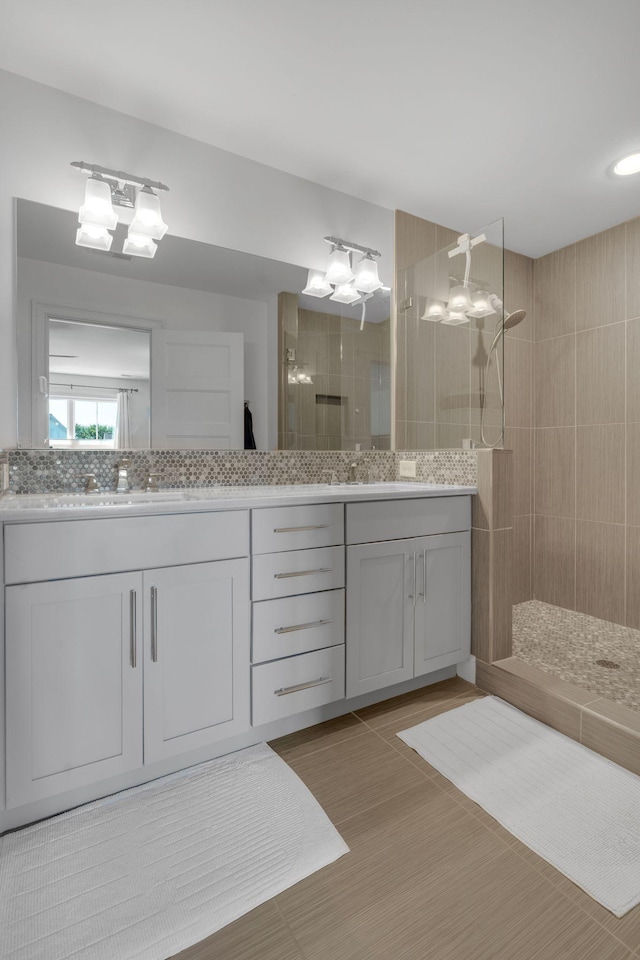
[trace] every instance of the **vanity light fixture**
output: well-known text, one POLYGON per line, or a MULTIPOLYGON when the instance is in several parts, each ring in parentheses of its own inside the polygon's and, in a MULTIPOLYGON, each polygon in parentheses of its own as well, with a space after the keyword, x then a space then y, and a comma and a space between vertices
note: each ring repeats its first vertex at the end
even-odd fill
POLYGON ((444 320, 447 316, 447 310, 445 304, 441 301, 430 298, 427 301, 426 307, 421 319, 425 320, 429 320, 433 322, 438 322, 444 320))
POLYGON ((469 319, 468 315, 463 310, 453 310, 449 309, 447 315, 441 322, 445 324, 454 325, 461 325, 467 323, 469 319))
POLYGON ((369 253, 365 255, 356 266, 355 273, 354 285, 356 289, 364 293, 371 293, 381 288, 382 284, 378 275, 378 267, 374 258, 369 253))
POLYGON ((336 285, 342 285, 347 284, 354 279, 354 274, 351 268, 350 253, 340 240, 333 247, 331 254, 329 255, 326 275, 326 279, 328 283, 336 285))
POLYGON ((467 311, 469 316, 477 319, 481 319, 495 313, 490 301, 488 291, 484 290, 479 290, 471 294, 472 305, 472 309, 467 311))
POLYGON ((309 269, 308 274, 306 287, 302 290, 302 294, 322 298, 334 292, 331 284, 327 281, 324 273, 319 270, 309 269))
POLYGON ((621 159, 614 165, 613 170, 614 173, 619 176, 627 176, 640 172, 640 153, 633 153, 621 159))
POLYGON ((162 218, 159 199, 155 191, 170 189, 165 184, 119 171, 82 161, 74 161, 71 165, 84 172, 89 174, 85 195, 85 201, 79 212, 80 227, 76 235, 76 244, 105 252, 110 250, 113 238, 109 232, 116 228, 118 216, 112 207, 116 206, 136 208, 123 249, 125 255, 153 258, 157 250, 157 244, 153 242, 160 239, 166 234, 168 227, 162 218))
POLYGON ((467 311, 473 309, 470 292, 466 285, 458 285, 451 288, 449 294, 448 305, 449 311, 467 311))
POLYGON ((346 304, 351 304, 361 299, 361 294, 356 288, 353 282, 350 282, 337 285, 335 290, 330 297, 331 300, 346 304))

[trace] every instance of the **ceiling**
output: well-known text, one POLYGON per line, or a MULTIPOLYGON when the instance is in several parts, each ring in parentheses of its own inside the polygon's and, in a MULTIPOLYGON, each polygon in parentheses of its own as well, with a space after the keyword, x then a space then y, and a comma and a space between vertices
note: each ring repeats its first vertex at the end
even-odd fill
POLYGON ((2 0, 0 11, 0 67, 280 169, 389 208, 400 208, 459 229, 473 229, 504 215, 506 246, 534 257, 640 214, 640 175, 614 180, 609 171, 613 160, 640 148, 640 115, 638 111, 640 6, 637 0, 353 0, 223 0, 111 0, 106 6, 79 0, 2 0))
POLYGON ((52 382, 59 375, 71 375, 87 377, 150 379, 150 346, 149 333, 88 323, 53 320, 49 321, 49 368, 52 382))

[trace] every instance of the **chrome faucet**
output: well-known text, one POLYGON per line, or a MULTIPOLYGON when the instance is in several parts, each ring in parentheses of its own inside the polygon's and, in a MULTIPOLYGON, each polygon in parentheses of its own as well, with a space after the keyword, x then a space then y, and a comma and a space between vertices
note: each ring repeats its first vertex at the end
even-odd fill
POLYGON ((117 488, 117 492, 129 492, 131 488, 128 473, 128 469, 131 464, 131 460, 128 458, 123 458, 117 465, 118 475, 117 488))
POLYGON ((348 471, 348 483, 353 484, 357 484, 357 473, 356 475, 357 467, 357 462, 353 461, 349 466, 348 471))
POLYGON ((146 483, 145 488, 146 492, 159 492, 158 478, 163 475, 162 472, 154 472, 148 474, 146 483))
POLYGON ((82 478, 85 479, 85 492, 86 494, 99 491, 99 486, 94 473, 90 473, 82 476, 82 478))

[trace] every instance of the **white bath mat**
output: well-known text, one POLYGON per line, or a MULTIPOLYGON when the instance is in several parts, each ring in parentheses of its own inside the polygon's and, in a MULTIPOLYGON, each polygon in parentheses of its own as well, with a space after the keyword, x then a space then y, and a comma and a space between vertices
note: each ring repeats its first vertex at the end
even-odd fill
POLYGON ((397 735, 507 829, 619 918, 640 903, 640 778, 494 697, 486 697, 451 710, 397 735))
POLYGON ((0 958, 10 960, 162 960, 195 943, 347 852, 348 848, 310 792, 291 769, 264 743, 96 802, 0 839, 0 958))

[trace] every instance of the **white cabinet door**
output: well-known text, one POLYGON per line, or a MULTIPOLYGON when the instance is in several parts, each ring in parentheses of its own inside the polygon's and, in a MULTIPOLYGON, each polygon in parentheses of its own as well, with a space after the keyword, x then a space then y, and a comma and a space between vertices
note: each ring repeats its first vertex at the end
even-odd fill
POLYGON ((140 767, 142 762, 142 658, 140 636, 142 575, 136 573, 92 577, 7 587, 6 596, 7 807, 16 807, 140 767))
POLYGON ((413 541, 416 553, 417 582, 415 616, 415 675, 419 676, 459 662, 467 658, 470 651, 470 534, 466 532, 420 538, 413 541))
POLYGON ((241 559, 168 568, 144 572, 145 615, 144 646, 144 760, 149 763, 208 745, 249 729, 250 656, 249 651, 249 560, 241 559))
POLYGON ((347 547, 347 665, 346 696, 352 697, 412 678, 414 669, 413 618, 413 590, 415 583, 413 564, 413 540, 399 540, 347 547))
POLYGON ((190 449, 241 449, 244 445, 244 370, 242 334, 180 331, 176 330, 153 330, 152 335, 151 380, 151 415, 152 447, 190 449))

